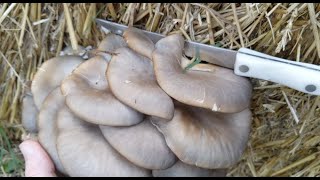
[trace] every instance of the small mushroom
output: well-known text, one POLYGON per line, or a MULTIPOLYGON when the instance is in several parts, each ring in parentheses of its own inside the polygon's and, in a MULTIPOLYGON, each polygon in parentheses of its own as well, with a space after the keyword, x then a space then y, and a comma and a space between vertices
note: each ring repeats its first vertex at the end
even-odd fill
POLYGON ((208 109, 215 111, 227 113, 232 113, 239 112, 249 107, 251 98, 252 88, 250 81, 246 78, 235 75, 233 71, 229 69, 211 65, 215 67, 212 71, 184 71, 180 64, 182 57, 182 53, 184 46, 184 42, 182 36, 178 34, 172 34, 158 41, 156 45, 156 48, 153 53, 153 59, 155 75, 158 83, 163 90, 174 99, 185 104, 208 109))
POLYGON ((227 173, 227 170, 225 169, 207 169, 201 168, 191 165, 184 163, 183 162, 179 160, 171 167, 167 169, 161 170, 154 170, 152 171, 153 177, 225 177, 227 173))
POLYGON ((172 152, 167 145, 162 134, 153 126, 148 118, 136 125, 127 127, 119 127, 103 126, 99 126, 104 136, 107 140, 119 153, 125 157, 130 161, 139 166, 148 169, 164 169, 168 168, 174 164, 177 160, 176 156, 172 152))
POLYGON ((31 90, 34 97, 34 101, 38 109, 40 109, 42 104, 44 100, 50 92, 54 89, 59 86, 63 79, 73 71, 78 65, 84 61, 80 56, 61 56, 50 59, 43 63, 36 73, 33 79, 31 87, 31 90))
POLYGON ((151 61, 152 57, 152 53, 155 48, 155 46, 152 40, 144 34, 141 30, 134 27, 129 27, 124 31, 123 36, 127 43, 129 47, 138 53, 149 58, 151 61))
POLYGON ((115 150, 111 146, 104 138, 98 126, 93 124, 88 123, 74 116, 68 108, 63 108, 58 114, 57 124, 59 133, 57 140, 57 146, 58 154, 66 171, 70 176, 83 177, 94 177, 117 176, 132 177, 143 176, 141 177, 151 176, 151 171, 134 165, 122 156, 115 150))
POLYGON ((122 36, 117 35, 112 33, 110 33, 106 35, 106 36, 101 42, 98 46, 98 50, 103 51, 112 52, 119 48, 124 47, 128 46, 127 45, 125 41, 122 36))
POLYGON ((22 125, 28 132, 33 133, 37 133, 38 131, 37 124, 36 120, 37 120, 38 113, 38 109, 34 103, 34 101, 32 93, 30 87, 31 89, 31 81, 29 81, 26 83, 26 87, 22 100, 22 112, 21 119, 22 125))
POLYGON ((237 113, 225 113, 213 112, 207 109, 189 106, 178 102, 175 105, 175 111, 173 119, 170 121, 164 121, 158 118, 152 118, 151 121, 165 137, 167 144, 179 159, 185 163, 203 168, 212 169, 228 168, 236 163, 240 158, 246 146, 249 136, 251 121, 251 111, 247 109, 237 113))
POLYGON ((22 103, 22 124, 25 129, 29 132, 32 133, 37 133, 38 129, 37 131, 36 121, 38 113, 38 110, 34 103, 33 96, 29 95, 25 95, 23 98, 22 103))
POLYGON ((58 87, 52 91, 46 98, 44 101, 39 113, 38 120, 38 126, 39 130, 38 137, 39 141, 44 148, 48 153, 52 159, 55 165, 56 169, 60 172, 64 174, 66 173, 61 163, 57 152, 56 145, 56 140, 58 132, 57 133, 57 128, 56 124, 58 111, 63 108, 66 108, 64 101, 65 101, 64 96, 61 94, 60 87, 58 87))
POLYGON ((103 56, 95 56, 78 66, 71 75, 64 79, 61 85, 61 90, 66 99, 66 104, 74 114, 91 123, 104 125, 117 126, 128 126, 136 124, 143 120, 143 115, 135 110, 119 101, 111 92, 109 88, 108 82, 105 76, 105 73, 108 66, 108 63, 103 56))
POLYGON ((117 55, 113 56, 109 64, 106 74, 109 84, 110 88, 112 92, 119 100, 138 111, 145 114, 159 117, 170 120, 173 116, 174 106, 171 98, 161 89, 157 83, 154 73, 151 61, 147 58, 136 53, 132 50, 128 48, 120 48, 116 50, 117 55))
POLYGON ((127 45, 125 41, 122 36, 117 35, 112 33, 108 33, 104 39, 102 40, 97 49, 92 51, 91 54, 93 54, 93 56, 100 55, 104 56, 104 58, 108 61, 110 61, 115 50, 122 47, 127 47, 127 45))
POLYGON ((78 51, 74 51, 72 47, 73 46, 67 46, 60 52, 60 56, 71 55, 76 55, 80 56, 84 59, 88 59, 88 55, 89 53, 92 49, 92 47, 90 46, 85 47, 78 45, 78 51))

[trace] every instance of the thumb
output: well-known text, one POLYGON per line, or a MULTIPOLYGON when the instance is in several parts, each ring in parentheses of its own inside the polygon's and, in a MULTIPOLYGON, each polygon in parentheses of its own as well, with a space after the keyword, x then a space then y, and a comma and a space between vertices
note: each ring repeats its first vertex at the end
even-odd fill
POLYGON ((25 176, 28 177, 56 177, 54 165, 52 161, 49 156, 38 142, 33 140, 26 140, 20 144, 19 147, 24 157, 25 161, 25 176))

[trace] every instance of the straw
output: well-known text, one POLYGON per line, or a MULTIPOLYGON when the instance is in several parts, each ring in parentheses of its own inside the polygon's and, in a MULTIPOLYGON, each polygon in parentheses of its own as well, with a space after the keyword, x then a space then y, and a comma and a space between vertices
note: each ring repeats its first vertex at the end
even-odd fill
MULTIPOLYGON (((48 3, 0 3, 0 10, 0 84, 0 125, 4 132, 0 140, 0 176, 22 176, 24 169, 23 164, 15 166, 9 171, 9 164, 14 164, 12 152, 19 160, 24 161, 17 146, 21 141, 21 136, 25 132, 21 124, 21 100, 25 82, 32 79, 35 73, 43 62, 60 54, 64 47, 71 46, 73 50, 78 50, 78 46, 89 46, 95 47, 105 36, 94 21, 95 17, 110 20, 121 24, 132 25, 138 28, 163 34, 181 33, 186 39, 234 50, 245 47, 267 54, 286 59, 320 65, 319 19, 320 7, 319 3, 187 3, 62 3, 58 4, 48 3), (10 139, 10 144, 4 144, 4 138, 10 139)), ((250 79, 253 86, 253 92, 251 106, 253 117, 248 145, 239 162, 228 169, 228 176, 320 176, 320 161, 317 153, 320 146, 319 126, 320 120, 320 98, 291 89, 282 85, 256 79, 250 79)))

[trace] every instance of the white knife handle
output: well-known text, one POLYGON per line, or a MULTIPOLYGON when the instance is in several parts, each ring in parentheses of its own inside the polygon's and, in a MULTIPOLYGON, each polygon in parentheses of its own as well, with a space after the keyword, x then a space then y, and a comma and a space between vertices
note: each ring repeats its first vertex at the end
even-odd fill
POLYGON ((314 95, 320 95, 320 66, 315 65, 306 63, 291 61, 275 57, 268 55, 252 50, 245 48, 240 48, 237 55, 234 70, 234 74, 241 76, 250 77, 265 80, 281 84, 296 90, 314 95))

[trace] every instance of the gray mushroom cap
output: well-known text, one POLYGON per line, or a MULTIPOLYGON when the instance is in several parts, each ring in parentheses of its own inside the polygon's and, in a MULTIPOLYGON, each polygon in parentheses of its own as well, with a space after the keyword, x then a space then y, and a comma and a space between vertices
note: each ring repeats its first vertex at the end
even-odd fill
POLYGON ((112 33, 110 33, 106 35, 106 36, 101 42, 98 46, 97 50, 98 50, 97 56, 98 55, 103 55, 107 61, 110 61, 112 57, 112 53, 117 49, 123 47, 127 47, 127 45, 125 41, 122 36, 117 35, 112 33))
POLYGON ((66 173, 61 163, 57 152, 56 145, 56 139, 58 134, 57 129, 57 115, 59 110, 63 108, 66 108, 64 101, 65 100, 63 95, 61 94, 60 87, 58 87, 52 91, 51 92, 44 101, 39 113, 38 120, 38 129, 39 127, 38 139, 40 143, 48 153, 53 161, 55 166, 58 171, 64 174, 66 173))
POLYGON ((98 47, 98 50, 102 51, 113 52, 117 49, 122 47, 126 47, 127 45, 125 41, 122 36, 117 35, 112 33, 109 33, 101 42, 98 47))
POLYGON ((132 50, 128 48, 120 48, 116 50, 116 55, 114 55, 109 64, 106 74, 112 93, 121 101, 136 110, 140 112, 151 116, 155 116, 170 120, 173 116, 174 106, 172 100, 160 87, 157 83, 154 73, 151 61, 145 57, 138 54, 132 50))
POLYGON ((122 156, 115 150, 111 146, 104 138, 98 126, 82 120, 73 115, 66 107, 59 112, 57 124, 59 133, 57 140, 57 150, 62 163, 69 176, 84 177, 102 177, 119 176, 130 177, 151 176, 150 170, 138 167, 130 162, 122 156))
POLYGON ((250 132, 251 118, 251 111, 246 109, 238 113, 225 113, 213 112, 207 109, 189 106, 178 102, 175 106, 175 113, 173 119, 170 121, 166 121, 159 119, 152 119, 151 121, 165 137, 167 144, 179 159, 185 163, 203 168, 212 169, 228 168, 236 163, 240 158, 246 147, 250 132))
POLYGON ((105 76, 105 73, 109 63, 101 56, 95 56, 78 66, 71 75, 64 79, 61 85, 61 90, 66 99, 66 104, 74 114, 78 116, 82 119, 91 123, 104 125, 117 126, 128 126, 136 124, 143 120, 143 115, 135 110, 119 101, 111 92, 109 88, 108 82, 105 76))
POLYGON ((22 120, 22 124, 25 129, 29 132, 33 133, 37 133, 38 131, 37 124, 36 126, 36 121, 38 113, 38 110, 34 103, 33 96, 27 95, 26 94, 23 98, 22 103, 22 117, 21 115, 22 120))
POLYGON ((28 132, 33 133, 37 133, 38 131, 37 123, 37 119, 39 111, 34 102, 33 96, 30 87, 31 89, 31 81, 29 81, 26 83, 26 87, 24 90, 24 94, 22 99, 21 118, 22 125, 28 132))
POLYGON ((158 41, 156 45, 156 48, 153 52, 153 57, 154 69, 157 81, 161 88, 170 96, 178 101, 190 105, 210 109, 213 111, 228 113, 233 113, 242 111, 250 106, 252 90, 252 86, 249 80, 246 78, 235 75, 233 71, 229 69, 215 66, 214 71, 197 71, 191 70, 184 71, 180 64, 182 57, 182 53, 184 46, 184 42, 182 36, 178 34, 172 34, 158 41))
POLYGON ((32 81, 31 90, 33 95, 34 101, 38 109, 40 109, 43 101, 48 95, 52 90, 59 86, 63 79, 71 73, 78 65, 84 61, 80 56, 61 56, 50 59, 43 63, 35 75, 32 81))
POLYGON ((179 160, 174 165, 167 169, 161 170, 154 170, 152 171, 153 177, 225 177, 227 173, 227 170, 225 169, 207 169, 198 167, 184 163, 183 162, 179 160))
POLYGON ((155 46, 152 40, 144 34, 141 30, 134 27, 129 27, 124 31, 123 36, 127 43, 129 47, 138 53, 149 58, 151 61, 152 57, 152 53, 155 48, 155 46))
POLYGON ((169 148, 166 144, 165 140, 163 136, 151 123, 149 117, 137 125, 126 127, 119 127, 103 126, 99 126, 104 136, 107 140, 119 153, 125 157, 130 161, 139 166, 148 169, 164 169, 168 168, 174 164, 177 160, 177 159, 173 152, 169 148))

